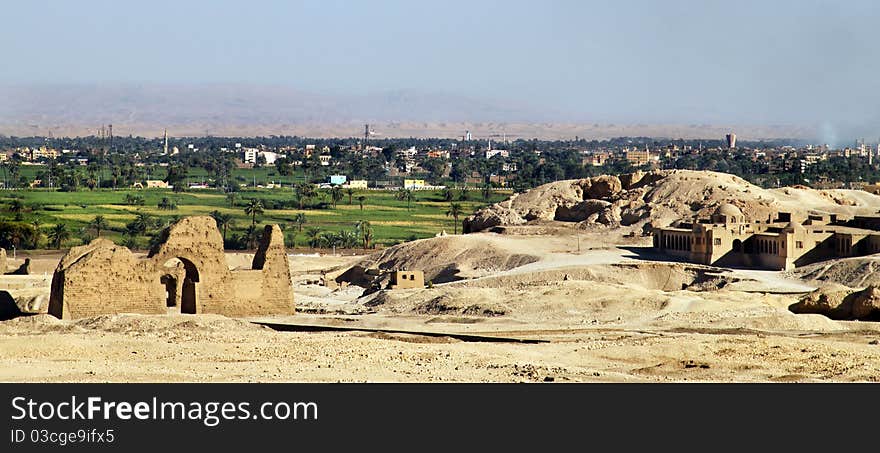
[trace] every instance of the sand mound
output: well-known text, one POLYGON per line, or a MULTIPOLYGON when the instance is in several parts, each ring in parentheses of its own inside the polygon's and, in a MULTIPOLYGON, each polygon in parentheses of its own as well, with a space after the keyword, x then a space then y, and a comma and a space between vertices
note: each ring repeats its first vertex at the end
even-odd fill
POLYGON ((61 320, 49 314, 36 314, 34 315, 20 315, 14 318, 0 322, 0 334, 8 335, 11 334, 31 334, 60 333, 75 333, 86 331, 80 327, 61 320))
POLYGON ((173 333, 181 333, 242 332, 263 330, 265 328, 243 320, 229 318, 219 315, 201 314, 197 316, 187 315, 153 315, 118 314, 114 315, 104 315, 80 319, 73 323, 79 327, 89 330, 122 333, 133 335, 173 333))
POLYGON ((565 281, 583 281, 621 285, 642 289, 653 289, 665 291, 674 291, 684 289, 695 291, 717 290, 739 280, 729 275, 726 271, 706 266, 678 263, 654 262, 635 262, 631 263, 596 264, 579 266, 568 266, 544 270, 486 277, 454 284, 474 288, 495 288, 533 286, 565 281))
POLYGON ((380 313, 399 315, 435 315, 431 323, 475 323, 482 330, 490 329, 497 322, 505 322, 525 332, 539 326, 543 328, 575 329, 594 328, 647 329, 712 333, 756 331, 817 331, 826 332, 848 330, 845 326, 826 317, 817 315, 804 316, 792 314, 785 308, 793 301, 790 295, 755 294, 724 290, 711 292, 665 291, 621 284, 573 280, 565 280, 490 287, 471 286, 478 281, 470 281, 465 284, 446 285, 424 290, 382 291, 361 299, 380 313))
POLYGON ((510 245, 486 236, 443 236, 405 243, 391 247, 362 259, 336 277, 337 282, 345 282, 366 287, 373 281, 373 277, 365 275, 365 270, 374 268, 382 271, 401 270, 420 270, 424 272, 426 282, 441 283, 482 276, 496 272, 508 270, 538 261, 539 257, 509 249, 510 245))
POLYGON ((625 228, 631 231, 647 232, 649 226, 663 227, 682 219, 689 219, 695 216, 707 217, 721 204, 732 203, 741 209, 749 218, 763 219, 778 211, 790 212, 803 216, 809 211, 841 213, 842 214, 873 213, 880 209, 880 197, 863 191, 851 190, 821 191, 801 186, 767 190, 754 185, 734 175, 705 171, 673 170, 660 170, 652 172, 616 176, 603 176, 578 180, 566 180, 543 185, 481 210, 464 220, 464 232, 475 232, 498 226, 515 225, 538 221, 578 222, 582 227, 596 229, 625 228))
POLYGON ((855 288, 859 288, 871 285, 880 285, 880 256, 873 255, 865 257, 860 257, 827 261, 809 265, 790 271, 788 275, 808 281, 831 282, 840 284, 855 288))

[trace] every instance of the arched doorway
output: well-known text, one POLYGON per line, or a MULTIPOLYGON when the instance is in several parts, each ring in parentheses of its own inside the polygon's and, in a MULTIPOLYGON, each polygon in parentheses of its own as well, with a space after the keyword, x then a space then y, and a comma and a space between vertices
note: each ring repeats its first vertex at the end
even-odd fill
POLYGON ((732 244, 732 251, 736 253, 742 253, 743 251, 743 244, 741 240, 739 239, 735 239, 732 244))
POLYGON ((166 305, 171 309, 171 307, 179 307, 179 312, 186 314, 193 314, 197 313, 198 307, 198 293, 197 288, 200 278, 198 270, 194 264, 188 259, 180 257, 176 257, 168 260, 164 265, 167 271, 160 279, 166 287, 167 295, 166 305), (171 292, 172 281, 174 290, 173 295, 171 292), (177 294, 179 286, 179 300, 177 294))
POLYGON ((160 282, 165 286, 166 294, 166 306, 169 312, 179 312, 180 308, 180 302, 178 297, 177 288, 178 283, 176 276, 169 274, 165 274, 160 278, 160 282))

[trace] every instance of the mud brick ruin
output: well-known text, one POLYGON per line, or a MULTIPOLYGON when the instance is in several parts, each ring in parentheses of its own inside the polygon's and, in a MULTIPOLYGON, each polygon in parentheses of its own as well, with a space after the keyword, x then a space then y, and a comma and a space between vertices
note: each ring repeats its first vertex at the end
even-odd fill
POLYGON ((99 238, 86 245, 72 248, 62 259, 53 275, 48 313, 62 319, 80 318, 105 314, 125 313, 160 314, 175 312, 195 314, 210 313, 234 317, 279 314, 289 315, 295 312, 289 267, 280 228, 276 225, 266 226, 261 243, 254 257, 251 269, 230 270, 225 257, 222 237, 213 218, 205 216, 186 217, 163 231, 161 240, 145 258, 139 258, 127 248, 99 238))

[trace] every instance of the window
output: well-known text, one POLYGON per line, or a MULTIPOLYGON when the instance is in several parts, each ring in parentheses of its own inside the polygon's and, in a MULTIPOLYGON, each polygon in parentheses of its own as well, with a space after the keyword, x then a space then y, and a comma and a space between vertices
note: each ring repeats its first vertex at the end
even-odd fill
POLYGON ((803 248, 803 242, 801 241, 796 241, 796 248, 801 249, 803 248))
POLYGON ((721 245, 721 239, 719 238, 715 238, 713 243, 715 244, 713 245, 721 245))

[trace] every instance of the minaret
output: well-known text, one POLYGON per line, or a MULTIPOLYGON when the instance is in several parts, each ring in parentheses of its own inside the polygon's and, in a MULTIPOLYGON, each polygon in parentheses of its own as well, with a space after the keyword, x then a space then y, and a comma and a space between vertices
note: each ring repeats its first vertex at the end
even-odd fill
POLYGON ((167 127, 164 131, 164 155, 167 155, 168 153, 168 144, 167 127))

